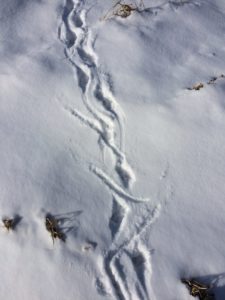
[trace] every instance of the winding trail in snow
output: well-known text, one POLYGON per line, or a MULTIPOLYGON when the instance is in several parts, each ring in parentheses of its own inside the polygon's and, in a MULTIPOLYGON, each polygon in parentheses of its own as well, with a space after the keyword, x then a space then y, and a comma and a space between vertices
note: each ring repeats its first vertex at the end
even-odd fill
POLYGON ((143 300, 154 299, 153 292, 146 287, 150 285, 151 277, 151 260, 149 251, 145 247, 140 237, 146 229, 151 226, 159 216, 160 206, 148 208, 150 199, 132 196, 127 189, 130 188, 135 180, 135 174, 128 162, 124 148, 124 120, 125 116, 121 109, 110 88, 110 83, 106 80, 99 63, 99 58, 94 49, 94 39, 92 33, 86 21, 88 11, 85 7, 85 0, 65 0, 62 16, 62 20, 58 28, 58 38, 63 43, 65 56, 75 73, 77 78, 77 83, 80 88, 82 101, 87 113, 87 116, 74 108, 64 106, 65 110, 98 135, 99 139, 112 154, 115 161, 114 170, 119 180, 119 184, 111 177, 98 167, 91 165, 89 170, 98 177, 104 185, 109 189, 113 199, 112 215, 109 221, 109 225, 112 235, 112 242, 103 259, 102 265, 104 272, 104 281, 102 284, 99 278, 96 278, 98 288, 107 285, 108 282, 112 292, 117 299, 124 300, 138 299, 143 300), (122 260, 128 260, 134 274, 136 274, 136 283, 134 289, 129 281, 128 275, 123 272, 122 260), (144 208, 142 215, 137 215, 135 205, 142 205, 144 208))
MULTIPOLYGON (((99 59, 93 48, 94 39, 90 30, 86 23, 86 18, 87 10, 84 9, 84 0, 66 0, 62 17, 62 22, 58 30, 58 36, 60 40, 64 45, 64 53, 77 75, 78 83, 82 93, 82 101, 89 115, 93 118, 93 122, 98 123, 98 130, 92 126, 89 118, 89 122, 86 122, 88 117, 79 117, 80 121, 94 129, 99 136, 99 139, 103 141, 104 145, 111 151, 115 159, 115 171, 120 179, 122 185, 126 188, 130 188, 135 180, 134 173, 127 160, 124 150, 124 132, 123 127, 124 119, 124 115, 119 105, 110 89, 110 84, 105 80, 98 62, 99 59), (115 140, 119 136, 119 142, 115 140), (99 108, 99 102, 101 105, 99 108)), ((79 116, 78 112, 74 115, 79 116)))

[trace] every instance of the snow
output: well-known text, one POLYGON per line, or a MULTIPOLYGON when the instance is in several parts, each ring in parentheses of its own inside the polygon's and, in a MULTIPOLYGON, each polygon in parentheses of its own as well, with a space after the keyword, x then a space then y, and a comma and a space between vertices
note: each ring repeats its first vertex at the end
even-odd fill
POLYGON ((193 299, 181 278, 197 278, 201 283, 211 284, 217 300, 225 300, 225 242, 224 235, 225 221, 224 188, 225 170, 224 150, 225 146, 225 107, 224 102, 225 78, 220 76, 225 73, 225 2, 221 0, 194 0, 182 1, 144 0, 145 8, 142 12, 133 11, 126 19, 114 16, 101 20, 116 1, 86 0, 9 0, 0 2, 0 191, 0 218, 19 217, 14 230, 7 231, 2 224, 0 231, 0 257, 1 275, 0 298, 24 300, 73 300, 121 299, 126 300, 170 300, 193 299), (66 242, 57 239, 53 242, 45 227, 45 217, 48 212, 60 221, 59 225, 66 236, 66 242), (198 91, 190 89, 198 83, 203 83, 203 87, 198 91), (214 77, 218 77, 212 85, 207 83, 214 77))

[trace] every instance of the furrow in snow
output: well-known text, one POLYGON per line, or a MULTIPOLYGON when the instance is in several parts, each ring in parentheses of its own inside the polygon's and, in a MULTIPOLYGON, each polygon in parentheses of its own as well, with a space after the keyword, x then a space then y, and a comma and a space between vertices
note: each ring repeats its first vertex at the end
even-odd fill
POLYGON ((102 170, 92 165, 90 166, 90 170, 102 180, 102 182, 112 190, 112 192, 116 194, 125 200, 133 202, 149 202, 150 200, 151 199, 143 198, 138 198, 133 196, 129 194, 121 187, 116 183, 102 170))

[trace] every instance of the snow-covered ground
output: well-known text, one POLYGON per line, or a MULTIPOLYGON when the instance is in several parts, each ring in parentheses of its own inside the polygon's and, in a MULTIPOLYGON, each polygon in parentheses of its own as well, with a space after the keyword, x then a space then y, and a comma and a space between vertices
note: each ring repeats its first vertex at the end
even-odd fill
POLYGON ((0 231, 0 299, 16 300, 87 300, 108 299, 131 300, 183 300, 193 299, 181 278, 196 278, 203 283, 211 283, 217 300, 225 300, 225 78, 221 75, 225 73, 225 0, 145 0, 140 12, 134 10, 128 18, 122 18, 106 14, 116 1, 106 0, 0 0, 0 215, 0 219, 16 217, 18 221, 13 231, 7 231, 2 224, 0 231), (66 242, 56 239, 54 243, 45 227, 45 216, 49 213, 60 221, 59 225, 66 237, 66 242), (197 91, 191 88, 200 82, 204 85, 197 91))

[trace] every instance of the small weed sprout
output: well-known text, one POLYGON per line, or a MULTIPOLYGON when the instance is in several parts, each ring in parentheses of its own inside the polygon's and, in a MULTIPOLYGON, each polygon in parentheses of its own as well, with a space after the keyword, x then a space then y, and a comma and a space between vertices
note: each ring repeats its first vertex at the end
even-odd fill
POLYGON ((47 230, 50 234, 52 238, 53 243, 53 245, 56 238, 57 240, 57 238, 63 241, 65 241, 64 235, 61 231, 58 225, 58 221, 52 216, 48 214, 46 217, 45 221, 45 225, 47 230))

